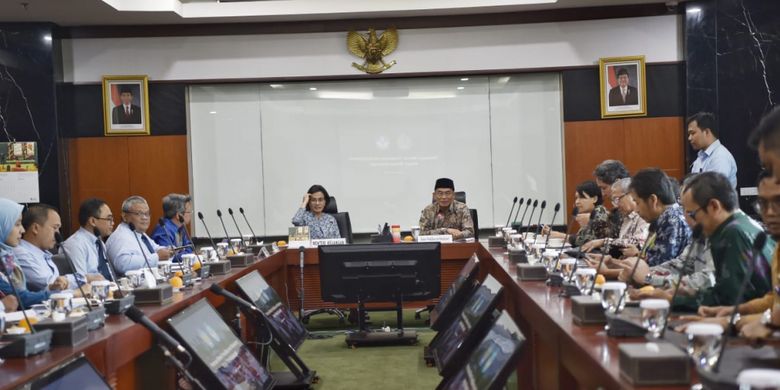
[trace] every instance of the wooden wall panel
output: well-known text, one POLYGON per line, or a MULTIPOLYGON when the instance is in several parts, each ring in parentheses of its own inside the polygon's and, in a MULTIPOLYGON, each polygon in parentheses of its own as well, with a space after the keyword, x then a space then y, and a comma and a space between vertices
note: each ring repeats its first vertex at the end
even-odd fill
MULTIPOLYGON (((568 213, 572 211, 576 185, 585 180, 593 179, 592 172, 596 165, 607 159, 617 159, 623 161, 631 173, 645 167, 659 167, 672 176, 681 178, 685 172, 684 154, 685 140, 683 128, 684 117, 657 117, 655 118, 633 118, 591 121, 565 122, 564 127, 565 156, 566 160, 566 193, 568 213)), ((611 202, 605 201, 606 207, 611 208, 611 202)))
POLYGON ((127 196, 130 190, 127 178, 128 166, 127 137, 107 137, 105 138, 85 138, 67 139, 68 157, 68 172, 70 195, 70 212, 71 218, 70 233, 78 229, 78 209, 82 201, 91 197, 97 197, 106 201, 112 210, 116 224, 121 220, 120 209, 121 203, 127 196))
POLYGON ((172 192, 187 193, 189 190, 186 136, 150 136, 148 137, 109 137, 68 139, 66 144, 68 149, 68 173, 70 189, 70 198, 71 232, 78 230, 78 207, 83 200, 90 197, 98 197, 104 199, 112 209, 117 224, 121 221, 121 204, 124 199, 133 194, 143 196, 149 202, 152 215, 151 231, 162 214, 161 197, 172 192))

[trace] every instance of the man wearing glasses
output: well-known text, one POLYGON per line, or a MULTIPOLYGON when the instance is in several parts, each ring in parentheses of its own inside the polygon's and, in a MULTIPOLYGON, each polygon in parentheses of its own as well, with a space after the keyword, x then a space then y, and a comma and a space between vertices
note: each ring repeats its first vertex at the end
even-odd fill
POLYGON ((172 249, 158 245, 145 233, 150 224, 150 211, 147 201, 139 196, 131 196, 122 203, 122 216, 123 222, 119 224, 106 243, 108 256, 112 261, 118 273, 122 275, 131 270, 137 270, 145 268, 147 258, 151 268, 156 268, 159 260, 167 260, 174 255, 172 249), (130 229, 130 224, 134 224, 135 232, 130 229), (138 241, 142 242, 139 247, 138 241))
POLYGON ((193 253, 192 243, 185 230, 185 226, 191 222, 192 212, 192 201, 190 196, 181 194, 171 193, 162 198, 162 202, 164 217, 164 225, 157 225, 152 235, 152 239, 159 245, 167 247, 178 247, 189 246, 181 250, 173 257, 173 261, 177 262, 181 262, 181 254, 193 253))
POLYGON ((113 230, 114 222, 112 213, 108 205, 102 199, 90 198, 81 203, 78 217, 81 228, 62 243, 63 249, 60 253, 69 255, 75 268, 75 272, 80 275, 90 275, 99 274, 107 280, 114 280, 107 262, 104 245, 102 239, 109 236, 113 230))
POLYGON ((436 180, 433 194, 434 198, 434 202, 423 209, 421 215, 419 223, 422 235, 450 234, 455 239, 460 239, 469 238, 474 236, 474 227, 470 212, 466 204, 458 201, 454 199, 454 182, 448 178, 440 178, 436 180))

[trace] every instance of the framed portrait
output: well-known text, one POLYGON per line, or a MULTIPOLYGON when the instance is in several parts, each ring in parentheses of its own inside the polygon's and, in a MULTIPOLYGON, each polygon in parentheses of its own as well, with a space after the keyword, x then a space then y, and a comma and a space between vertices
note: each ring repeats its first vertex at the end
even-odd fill
POLYGON ((122 135, 150 135, 148 92, 148 76, 138 76, 104 76, 102 81, 103 93, 104 133, 107 136, 122 135))
POLYGON ((601 117, 606 118, 639 116, 647 116, 645 65, 645 56, 632 56, 628 57, 599 58, 601 113, 601 117))

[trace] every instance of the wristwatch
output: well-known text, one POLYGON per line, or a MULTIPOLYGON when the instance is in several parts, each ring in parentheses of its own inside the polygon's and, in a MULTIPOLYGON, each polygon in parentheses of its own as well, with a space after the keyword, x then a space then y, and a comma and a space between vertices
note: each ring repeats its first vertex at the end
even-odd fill
POLYGON ((768 309, 763 312, 763 314, 761 318, 761 324, 769 328, 774 329, 780 328, 776 325, 772 323, 772 309, 768 309))

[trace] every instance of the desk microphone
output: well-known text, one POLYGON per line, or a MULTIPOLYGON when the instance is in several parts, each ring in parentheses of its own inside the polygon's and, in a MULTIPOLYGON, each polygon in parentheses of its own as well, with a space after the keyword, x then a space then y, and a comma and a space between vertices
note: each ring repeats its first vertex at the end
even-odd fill
POLYGON ((735 327, 734 322, 738 312, 738 308, 744 296, 745 291, 755 269, 757 260, 766 263, 762 250, 768 237, 764 231, 760 231, 756 236, 754 240, 751 256, 746 258, 748 266, 745 276, 739 288, 728 324, 721 337, 721 349, 717 360, 713 368, 713 372, 717 373, 725 350, 727 346, 728 336, 730 330, 735 327))
MULTIPOLYGON (((531 199, 530 196, 527 200, 525 209, 524 210, 521 218, 520 219, 520 224, 521 222, 519 229, 522 229, 522 222, 531 203, 531 199)), ((520 208, 522 205, 522 200, 521 198, 520 205, 517 210, 513 224, 517 222, 517 214, 519 214, 520 208)))
POLYGON ((239 207, 239 211, 242 215, 246 223, 249 228, 252 235, 255 241, 255 243, 258 243, 259 241, 248 220, 244 212, 244 209, 241 207, 239 207))
MULTIPOLYGON (((165 227, 165 219, 166 218, 162 217, 157 221, 159 226, 165 234, 168 239, 170 240, 172 249, 173 247, 174 249, 177 245, 175 238, 176 237, 172 237, 165 227)), ((177 253, 174 257, 179 255, 177 253)))
POLYGON ((602 252, 600 255, 600 259, 598 264, 596 268, 596 275, 593 280, 588 291, 593 292, 594 290, 598 273, 603 263, 605 256, 606 255, 602 252))
POLYGON ((135 306, 130 306, 125 313, 125 315, 134 322, 143 326, 149 330, 158 340, 166 344, 173 349, 191 358, 189 352, 175 339, 153 322, 140 310, 135 306))
POLYGON ((18 305, 21 310, 23 315, 26 322, 29 326, 31 333, 35 334, 37 332, 27 316, 26 309, 24 305, 23 300, 19 298, 20 296, 12 277, 13 272, 13 268, 8 266, 7 257, 15 257, 14 253, 9 251, 9 254, 1 258, 0 257, 0 262, 2 262, 2 268, 8 280, 8 282, 12 289, 13 293, 17 298, 18 305))
POLYGON ((236 227, 239 235, 239 237, 241 240, 241 244, 243 247, 243 235, 240 229, 234 216, 234 214, 232 208, 228 208, 228 212, 236 227))
POLYGON ((226 229, 223 218, 222 219, 222 214, 221 210, 217 209, 217 214, 223 228, 223 230, 226 236, 226 240, 228 241, 229 244, 231 238, 226 229))
POLYGON ((141 242, 136 233, 135 225, 131 222, 130 223, 129 221, 128 226, 136 240, 147 267, 150 272, 152 277, 156 278, 156 276, 151 267, 148 258, 144 252, 144 248, 141 242))
MULTIPOLYGON (((526 226, 526 230, 524 236, 524 240, 526 235, 530 231, 530 227, 534 213, 539 203, 538 200, 534 200, 529 218, 528 222, 526 226)), ((521 219, 521 223, 522 225, 522 221, 521 219)))
MULTIPOLYGON (((70 267, 73 272, 74 278, 77 277, 76 268, 66 248, 62 244, 64 240, 60 232, 55 230, 55 239, 57 243, 62 250, 65 258, 70 267)), ((76 279, 76 284, 79 291, 86 302, 86 306, 91 313, 92 308, 83 289, 82 284, 76 279)), ((86 282, 86 275, 83 276, 86 282)))
MULTIPOLYGON (((643 248, 634 265, 627 279, 627 285, 633 282, 633 278, 636 271, 638 267, 639 261, 645 261, 646 255, 647 250, 654 246, 657 235, 654 233, 648 240, 643 248)), ((621 295, 616 308, 616 314, 618 314, 627 294, 627 289, 621 295)))
MULTIPOLYGON (((516 196, 515 196, 513 201, 511 209, 506 222, 505 227, 510 227, 509 223, 513 212, 516 205, 518 201, 518 197, 516 196)), ((522 199, 521 202, 522 204, 522 199)))
POLYGON ((304 269, 305 247, 300 245, 299 250, 299 256, 300 278, 301 283, 300 294, 300 303, 299 318, 304 319, 304 295, 305 291, 304 284, 304 269))
POLYGON ((216 283, 214 283, 210 286, 209 290, 214 293, 222 296, 230 300, 235 303, 239 306, 244 308, 250 311, 258 313, 262 313, 262 311, 254 305, 246 300, 221 287, 216 283))
POLYGON ((543 214, 544 211, 546 207, 546 201, 542 201, 541 205, 539 206, 541 207, 539 216, 538 218, 537 227, 535 231, 535 235, 534 244, 535 244, 540 234, 541 226, 541 221, 543 214))
POLYGON ((211 243, 214 250, 218 249, 217 248, 216 244, 212 237, 208 228, 205 222, 202 212, 198 212, 198 217, 203 225, 206 231, 208 237, 211 243))
MULTIPOLYGON (((673 304, 679 290, 683 276, 684 276, 683 272, 685 268, 685 264, 694 261, 692 253, 692 249, 688 251, 685 261, 682 265, 681 269, 678 270, 678 274, 679 274, 674 286, 673 293, 670 300, 670 304, 673 304)), ((694 228, 692 234, 692 242, 697 243, 700 238, 702 234, 703 230, 702 226, 697 224, 694 228)), ((671 306, 664 319, 663 326, 660 334, 659 339, 663 339, 666 331, 669 318, 672 312, 671 306)))
POLYGON ((554 207, 554 214, 551 221, 550 228, 550 232, 547 236, 545 240, 544 247, 547 248, 551 235, 553 225, 558 212, 559 212, 561 206, 560 203, 556 203, 554 207))
MULTIPOLYGON (((177 217, 183 228, 184 238, 183 236, 182 243, 188 240, 191 244, 188 245, 192 250, 200 264, 204 264, 204 263, 200 255, 194 246, 191 239, 189 234, 185 223, 184 218, 180 213, 177 217)), ((189 270, 192 272, 192 269, 189 270)))
MULTIPOLYGON (((97 243, 101 246, 106 262, 107 268, 112 279, 112 281, 116 283, 119 278, 117 276, 118 274, 112 260, 109 259, 105 245, 102 239, 102 235, 96 225, 93 232, 98 239, 97 243)), ((122 293, 121 288, 117 288, 116 294, 117 294, 119 298, 123 298, 125 293, 122 293)))

